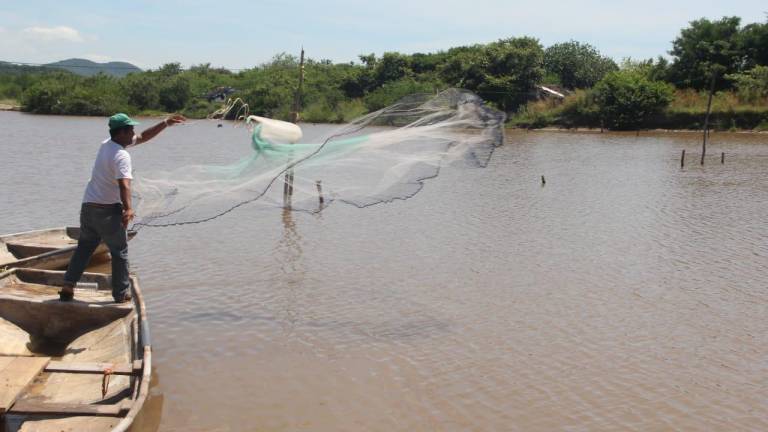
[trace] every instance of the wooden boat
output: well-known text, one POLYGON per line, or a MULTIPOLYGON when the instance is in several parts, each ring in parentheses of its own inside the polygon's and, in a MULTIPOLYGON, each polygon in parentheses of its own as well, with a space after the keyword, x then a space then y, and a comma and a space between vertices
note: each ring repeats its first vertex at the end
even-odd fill
POLYGON ((85 273, 75 290, 75 300, 61 303, 57 294, 63 282, 64 272, 15 268, 0 274, 0 425, 3 432, 104 431, 127 431, 147 398, 151 375, 151 351, 148 321, 141 291, 137 279, 132 277, 133 301, 121 304, 114 303, 111 294, 110 275, 85 273))
MULTIPOLYGON (((62 269, 66 267, 76 247, 80 229, 76 227, 61 227, 49 229, 38 230, 0 236, 0 271, 4 268, 29 267, 41 269, 62 269)), ((91 263, 95 263, 108 260, 108 249, 105 244, 101 243, 92 256, 91 263)), ((129 241, 136 235, 136 231, 129 231, 128 236, 129 241)))

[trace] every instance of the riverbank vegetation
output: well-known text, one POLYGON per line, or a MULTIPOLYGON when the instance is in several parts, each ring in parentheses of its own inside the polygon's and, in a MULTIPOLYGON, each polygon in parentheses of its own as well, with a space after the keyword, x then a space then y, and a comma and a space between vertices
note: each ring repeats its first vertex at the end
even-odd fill
MULTIPOLYGON (((509 125, 528 128, 549 127, 601 127, 618 130, 644 128, 701 129, 709 92, 713 92, 712 123, 717 129, 768 129, 768 22, 742 26, 738 17, 727 17, 714 21, 702 19, 691 22, 672 43, 671 56, 639 61, 627 59, 619 65, 590 45, 571 40, 544 48, 536 38, 524 37, 502 39, 492 43, 458 47, 434 53, 361 55, 358 62, 340 63, 311 59, 306 62, 301 118, 309 122, 343 122, 388 105, 409 93, 434 92, 451 86, 472 90, 491 104, 509 113, 509 125)), ((63 71, 0 63, 0 99, 18 102, 26 112, 48 114, 108 115, 120 111, 143 115, 177 111, 195 119, 206 116, 220 106, 224 98, 242 98, 255 114, 288 120, 298 77, 298 57, 281 53, 268 62, 250 69, 233 71, 204 64, 184 69, 177 63, 119 78, 102 74, 83 76, 63 71)))

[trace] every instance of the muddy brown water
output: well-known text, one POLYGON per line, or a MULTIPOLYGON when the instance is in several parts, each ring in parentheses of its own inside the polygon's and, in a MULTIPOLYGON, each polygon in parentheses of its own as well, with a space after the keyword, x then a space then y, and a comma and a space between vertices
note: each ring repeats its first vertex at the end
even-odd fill
MULTIPOLYGON (((247 206, 209 223, 166 229, 144 228, 130 246, 132 269, 139 275, 147 302, 153 335, 155 372, 151 397, 135 430, 144 431, 311 431, 514 430, 768 430, 768 231, 768 135, 714 133, 705 166, 698 165, 700 134, 607 134, 510 131, 487 169, 446 169, 413 199, 361 209, 335 204, 318 215, 249 210, 247 206), (680 150, 687 149, 688 167, 679 169, 680 150)), ((77 223, 79 203, 99 141, 105 136, 105 118, 37 116, 0 111, 0 231, 5 233, 77 223)), ((136 173, 197 163, 229 163, 249 150, 244 130, 197 122, 169 130, 152 142, 132 150, 136 173)), ((325 126, 304 125, 309 132, 321 132, 325 126)))

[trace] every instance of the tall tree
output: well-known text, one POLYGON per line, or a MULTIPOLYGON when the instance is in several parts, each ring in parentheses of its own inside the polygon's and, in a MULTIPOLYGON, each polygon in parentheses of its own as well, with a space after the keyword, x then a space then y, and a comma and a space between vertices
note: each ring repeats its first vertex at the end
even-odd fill
POLYGON ((709 89, 713 75, 716 90, 723 89, 730 87, 731 83, 723 78, 723 74, 731 74, 740 71, 743 64, 743 53, 740 48, 740 17, 724 17, 716 22, 704 18, 691 22, 689 27, 682 30, 680 34, 673 42, 673 48, 669 53, 675 58, 670 68, 670 79, 676 86, 697 89, 709 89))
POLYGON ((768 22, 764 23, 756 23, 750 24, 744 27, 740 36, 740 42, 745 58, 745 62, 744 69, 750 69, 756 66, 768 66, 768 22))
POLYGON ((526 37, 503 39, 490 44, 449 50, 450 58, 440 67, 440 76, 447 84, 472 90, 485 99, 492 102, 505 111, 513 111, 528 100, 535 91, 535 87, 543 78, 543 49, 537 39, 526 37))
POLYGON ((495 102, 502 109, 506 111, 516 110, 519 106, 527 102, 535 92, 535 86, 543 79, 543 48, 537 39, 528 37, 503 39, 488 45, 486 49, 488 60, 486 79, 477 89, 481 97, 495 102))
POLYGON ((378 60, 375 65, 374 75, 378 87, 388 82, 395 81, 407 76, 410 72, 408 56, 394 52, 388 52, 383 54, 382 58, 378 60))
POLYGON ((569 89, 584 88, 591 88, 608 73, 618 70, 616 63, 611 59, 602 55, 594 46, 573 41, 555 44, 544 50, 544 65, 546 72, 551 73, 559 77, 561 85, 569 89))

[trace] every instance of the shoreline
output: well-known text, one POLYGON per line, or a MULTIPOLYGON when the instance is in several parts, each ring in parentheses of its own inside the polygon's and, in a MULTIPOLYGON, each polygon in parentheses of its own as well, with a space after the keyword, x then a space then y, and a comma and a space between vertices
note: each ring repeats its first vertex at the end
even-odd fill
MULTIPOLYGON (((545 132, 599 134, 604 133, 634 135, 645 133, 681 133, 703 134, 703 129, 658 129, 622 130, 614 130, 595 128, 586 128, 582 127, 574 128, 545 127, 541 128, 526 128, 511 126, 505 126, 504 130, 510 130, 530 132, 545 132)), ((710 129, 708 134, 768 134, 768 130, 741 129, 731 130, 718 130, 710 129)))
MULTIPOLYGON (((701 134, 704 130, 688 129, 645 129, 630 131, 618 131, 596 128, 580 127, 572 128, 556 127, 528 128, 506 125, 503 129, 511 131, 538 132, 574 133, 595 134, 607 133, 618 134, 632 134, 637 135, 641 133, 652 133, 701 134)), ((0 112, 18 112, 24 114, 39 116, 62 116, 85 117, 100 117, 98 116, 76 115, 54 114, 35 114, 22 111, 21 106, 4 103, 0 103, 0 112)), ((741 129, 733 130, 718 130, 710 129, 710 134, 755 134, 757 135, 768 134, 768 130, 741 129)), ((139 112, 135 116, 144 117, 155 117, 164 115, 163 113, 155 112, 139 112)), ((336 123, 327 123, 330 124, 338 124, 336 123)))

